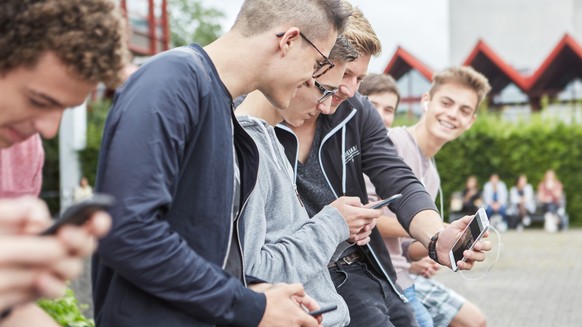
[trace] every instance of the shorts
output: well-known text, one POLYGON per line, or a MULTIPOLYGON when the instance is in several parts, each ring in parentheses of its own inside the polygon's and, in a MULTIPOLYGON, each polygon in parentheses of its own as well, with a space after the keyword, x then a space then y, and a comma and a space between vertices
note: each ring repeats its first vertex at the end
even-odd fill
POLYGON ((445 327, 449 325, 452 320, 457 314, 464 303, 465 299, 453 290, 446 287, 433 279, 427 279, 421 276, 417 276, 414 283, 417 298, 427 309, 432 316, 435 327, 445 327))

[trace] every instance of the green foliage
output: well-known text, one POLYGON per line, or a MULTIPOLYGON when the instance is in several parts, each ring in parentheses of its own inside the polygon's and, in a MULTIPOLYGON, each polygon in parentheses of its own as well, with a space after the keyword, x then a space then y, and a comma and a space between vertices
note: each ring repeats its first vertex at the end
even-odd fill
POLYGON ((567 211, 570 216, 571 224, 582 226, 582 194, 577 187, 582 184, 582 171, 579 166, 582 161, 582 125, 567 125, 557 121, 543 119, 536 113, 528 122, 511 123, 504 121, 490 113, 482 112, 472 128, 456 140, 444 146, 435 158, 441 177, 445 200, 447 204, 452 193, 463 189, 467 177, 472 174, 477 176, 482 187, 492 173, 497 172, 510 188, 519 174, 526 174, 535 190, 547 169, 554 169, 563 183, 567 199, 567 211))
POLYGON ((53 300, 43 299, 38 301, 38 305, 43 309, 60 325, 64 327, 95 327, 94 321, 83 316, 80 309, 84 309, 87 305, 79 304, 75 297, 74 293, 71 289, 67 289, 65 296, 53 300))
POLYGON ((109 100, 102 100, 91 103, 88 107, 87 120, 87 141, 86 148, 78 152, 81 165, 82 175, 87 177, 90 185, 94 185, 96 180, 97 167, 99 152, 104 126, 111 103, 109 100))
POLYGON ((186 45, 193 42, 197 43, 203 46, 208 44, 215 40, 218 36, 222 34, 222 28, 219 20, 226 16, 220 11, 213 8, 204 8, 199 0, 169 0, 169 13, 171 36, 171 42, 173 47, 186 45))

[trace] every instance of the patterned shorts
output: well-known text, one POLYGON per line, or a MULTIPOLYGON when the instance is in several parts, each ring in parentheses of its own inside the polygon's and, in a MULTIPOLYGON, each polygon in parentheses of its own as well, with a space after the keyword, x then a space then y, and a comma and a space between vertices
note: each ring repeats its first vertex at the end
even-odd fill
POLYGON ((447 327, 460 309, 465 301, 465 299, 453 290, 446 287, 433 279, 427 279, 421 276, 417 276, 414 283, 417 299, 427 308, 433 319, 435 327, 447 327))

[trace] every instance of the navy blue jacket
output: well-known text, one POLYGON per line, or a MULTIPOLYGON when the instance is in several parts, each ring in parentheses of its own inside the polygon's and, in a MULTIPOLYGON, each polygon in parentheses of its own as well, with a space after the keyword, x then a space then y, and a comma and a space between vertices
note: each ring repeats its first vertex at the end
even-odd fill
POLYGON ((233 224, 232 209, 234 185, 233 135, 241 173, 241 201, 242 207, 255 184, 258 165, 258 154, 255 144, 234 118, 231 96, 221 81, 211 61, 201 47, 192 46, 172 50, 154 57, 137 71, 117 93, 106 123, 99 163, 96 190, 116 197, 117 203, 111 211, 113 222, 112 232, 102 240, 93 261, 93 287, 96 322, 98 326, 114 327, 141 326, 210 326, 214 325, 257 326, 262 317, 266 304, 265 296, 248 290, 243 283, 223 270, 232 263, 227 260, 233 238, 233 250, 240 251, 243 231, 239 229, 238 218, 233 224))

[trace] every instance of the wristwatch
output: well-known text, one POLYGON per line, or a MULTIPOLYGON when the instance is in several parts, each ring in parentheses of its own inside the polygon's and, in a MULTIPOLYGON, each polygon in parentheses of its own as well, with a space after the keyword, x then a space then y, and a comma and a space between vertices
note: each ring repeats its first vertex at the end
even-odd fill
POLYGON ((440 264, 439 260, 438 259, 438 255, 436 249, 436 243, 438 239, 440 231, 434 235, 432 236, 428 245, 428 254, 429 258, 440 264))

